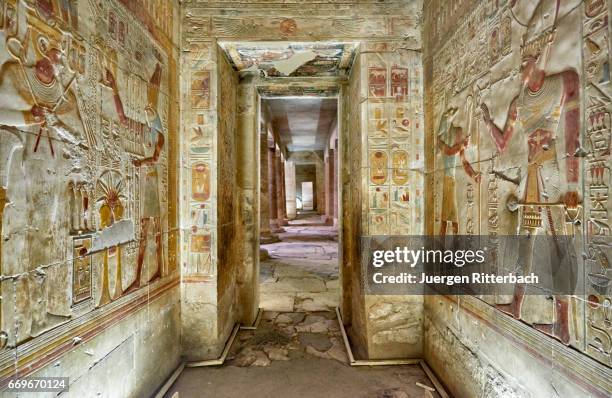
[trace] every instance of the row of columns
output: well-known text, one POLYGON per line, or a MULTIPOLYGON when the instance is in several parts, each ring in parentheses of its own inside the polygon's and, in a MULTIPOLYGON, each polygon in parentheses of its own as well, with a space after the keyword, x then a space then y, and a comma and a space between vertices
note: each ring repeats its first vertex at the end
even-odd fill
MULTIPOLYGON (((262 126, 260 135, 260 239, 263 244, 275 242, 279 240, 277 233, 284 232, 283 226, 288 225, 288 220, 297 217, 296 202, 296 174, 295 163, 291 161, 286 161, 274 138, 269 135, 267 129, 262 126)), ((338 174, 337 170, 338 164, 337 141, 335 146, 326 150, 324 165, 324 183, 325 199, 323 220, 330 225, 337 225, 338 219, 338 174)))
POLYGON ((271 243, 279 240, 276 234, 285 230, 281 226, 288 225, 287 212, 287 196, 285 180, 286 179, 285 172, 286 163, 283 155, 273 138, 269 137, 266 129, 262 127, 260 137, 260 237, 261 243, 271 243))
POLYGON ((287 219, 291 220, 297 218, 297 212, 296 193, 297 189, 296 185, 297 183, 295 163, 292 161, 285 161, 285 189, 287 219))

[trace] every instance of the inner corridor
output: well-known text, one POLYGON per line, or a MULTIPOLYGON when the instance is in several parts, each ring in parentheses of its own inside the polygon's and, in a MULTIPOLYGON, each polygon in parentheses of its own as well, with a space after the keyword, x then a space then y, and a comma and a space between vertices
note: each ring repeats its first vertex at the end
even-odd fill
POLYGON ((260 270, 260 307, 266 310, 285 312, 318 311, 333 311, 340 305, 340 288, 338 258, 338 235, 337 228, 322 221, 321 216, 313 211, 299 211, 296 218, 283 227, 284 232, 278 232, 279 242, 261 245, 260 270))
POLYGON ((611 398, 612 391, 612 0, 0 0, 0 398, 611 398))

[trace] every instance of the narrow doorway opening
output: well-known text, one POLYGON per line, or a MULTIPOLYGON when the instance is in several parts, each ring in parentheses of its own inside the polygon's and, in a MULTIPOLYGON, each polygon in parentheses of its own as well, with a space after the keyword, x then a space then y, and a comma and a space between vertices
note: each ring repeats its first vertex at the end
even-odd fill
POLYGON ((338 196, 337 179, 338 167, 338 98, 296 96, 290 97, 262 98, 260 104, 260 133, 262 137, 260 155, 260 250, 260 307, 267 311, 291 312, 332 311, 340 304, 340 290, 338 254, 338 196))

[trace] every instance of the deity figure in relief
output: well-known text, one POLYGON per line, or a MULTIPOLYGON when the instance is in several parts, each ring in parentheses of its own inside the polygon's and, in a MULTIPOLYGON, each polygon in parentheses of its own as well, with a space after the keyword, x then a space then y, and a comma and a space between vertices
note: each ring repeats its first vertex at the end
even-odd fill
MULTIPOLYGON (((148 135, 145 139, 145 157, 134 159, 133 164, 141 169, 141 197, 140 242, 137 262, 136 279, 126 288, 126 294, 141 287, 142 276, 145 262, 147 262, 150 270, 154 270, 153 275, 147 278, 147 283, 153 281, 161 276, 163 257, 161 216, 159 189, 159 178, 158 161, 162 153, 165 141, 161 119, 158 110, 158 100, 162 74, 162 66, 158 63, 148 83, 147 96, 147 104, 145 110, 148 135)), ((127 125, 130 121, 124 110, 123 103, 120 96, 113 71, 107 68, 105 72, 105 79, 103 83, 112 89, 117 114, 121 123, 127 125)))
POLYGON ((452 227, 453 234, 457 235, 459 231, 456 194, 456 167, 457 155, 461 160, 462 165, 466 174, 471 178, 478 183, 481 181, 481 174, 475 171, 465 155, 465 151, 469 144, 470 138, 470 131, 472 115, 472 107, 470 101, 469 121, 468 134, 464 133, 463 129, 453 123, 457 115, 458 111, 458 107, 449 107, 442 115, 437 132, 437 148, 443 156, 443 166, 444 170, 442 206, 440 220, 441 222, 439 234, 445 237, 449 222, 452 227))

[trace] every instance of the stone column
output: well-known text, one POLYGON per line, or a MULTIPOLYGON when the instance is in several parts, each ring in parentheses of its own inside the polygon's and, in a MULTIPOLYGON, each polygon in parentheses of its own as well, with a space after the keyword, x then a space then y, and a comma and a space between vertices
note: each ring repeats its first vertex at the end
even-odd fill
POLYGON ((297 215, 296 202, 296 184, 295 163, 292 161, 285 161, 285 187, 286 193, 285 198, 286 202, 287 218, 290 220, 295 219, 297 215))
POLYGON ((270 210, 269 163, 269 153, 267 131, 262 130, 260 134, 260 243, 263 244, 273 243, 279 241, 279 237, 271 232, 270 223, 270 210))
MULTIPOLYGON (((6 196, 6 192, 4 188, 0 186, 0 271, 2 271, 2 243, 3 239, 2 234, 3 218, 3 214, 7 200, 6 196)), ((0 273, 0 275, 5 275, 1 273, 0 273)), ((1 282, 0 285, 1 287, 1 282)), ((1 313, 1 308, 0 311, 1 313)))
POLYGON ((335 174, 333 149, 330 148, 327 152, 326 162, 325 185, 325 197, 326 203, 325 222, 331 225, 333 222, 334 215, 333 214, 334 209, 334 204, 333 195, 335 174))
MULTIPOLYGON (((253 324, 258 314, 259 302, 259 245, 256 238, 259 224, 257 219, 258 177, 257 164, 259 160, 258 146, 260 138, 258 128, 258 105, 256 89, 254 83, 258 74, 252 72, 243 74, 239 82, 236 98, 236 146, 236 185, 239 210, 234 222, 233 250, 237 252, 234 256, 234 268, 232 272, 235 276, 238 301, 240 322, 248 325, 253 324)), ((221 246, 221 250, 232 250, 221 246)))
POLYGON ((338 162, 338 140, 336 139, 335 143, 335 147, 333 150, 333 163, 332 167, 333 179, 333 200, 332 204, 333 222, 336 227, 338 223, 338 162))
POLYGON ((316 206, 317 214, 324 215, 326 210, 325 187, 325 175, 324 162, 316 156, 315 171, 315 181, 314 186, 316 206))
MULTIPOLYGON (((4 188, 0 186, 0 275, 4 275, 3 271, 2 262, 2 244, 3 238, 2 234, 3 218, 3 213, 6 203, 6 193, 4 188)), ((6 345, 6 340, 0 340, 0 349, 3 349, 6 345)), ((0 321, 2 318, 2 305, 0 305, 0 321)), ((0 297, 2 292, 2 282, 0 282, 0 297)))
POLYGON ((279 226, 277 218, 278 210, 278 203, 276 195, 277 190, 276 167, 276 149, 273 142, 268 141, 268 190, 269 206, 270 228, 272 232, 279 232, 279 226))
POLYGON ((285 202, 283 194, 284 178, 283 180, 282 173, 283 165, 281 157, 282 157, 280 150, 277 150, 275 156, 275 163, 276 193, 275 198, 277 202, 277 222, 280 230, 282 225, 287 225, 285 218, 284 213, 285 202))
POLYGON ((282 215, 283 225, 288 225, 287 209, 286 204, 286 180, 285 175, 286 161, 283 156, 282 157, 281 156, 282 162, 280 170, 281 174, 282 200, 282 215))

